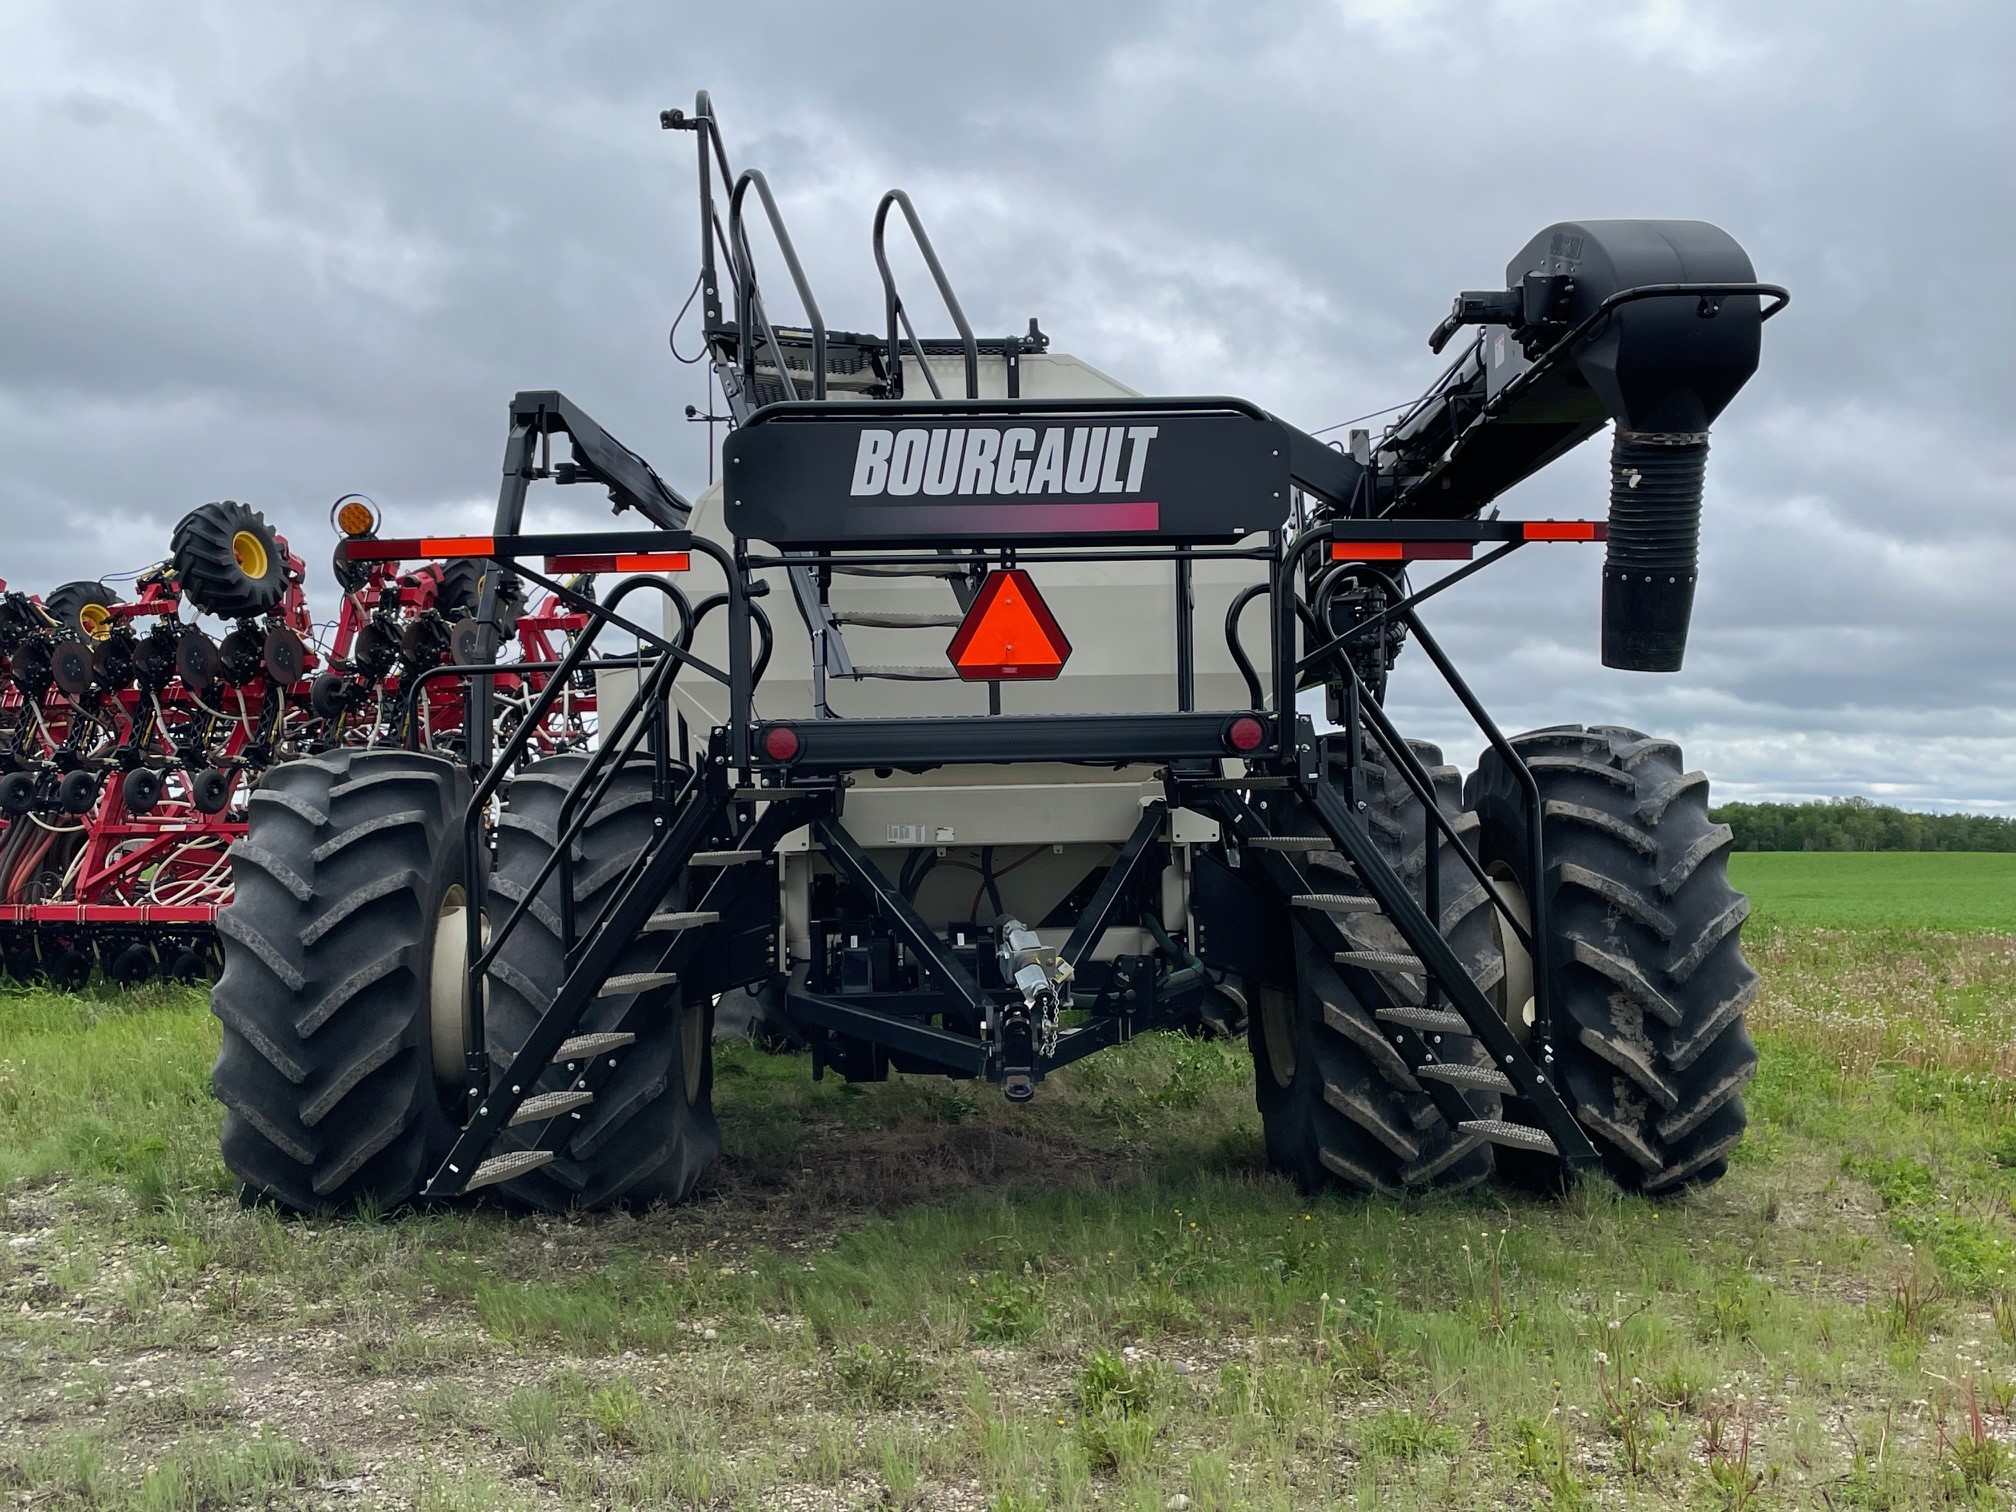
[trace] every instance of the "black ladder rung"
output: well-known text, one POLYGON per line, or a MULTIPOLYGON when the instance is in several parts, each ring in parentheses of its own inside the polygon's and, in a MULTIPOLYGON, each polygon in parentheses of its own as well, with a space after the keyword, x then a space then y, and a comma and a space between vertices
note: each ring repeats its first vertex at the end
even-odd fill
POLYGON ((597 997, 609 997, 627 995, 674 984, 679 980, 678 973, 658 971, 621 974, 607 978, 597 992, 597 997))
POLYGON ((1380 907, 1376 899, 1365 895, 1335 894, 1308 894, 1294 897, 1291 902, 1296 906, 1332 913, 1377 913, 1380 907))
POLYGON ((736 787, 730 795, 734 802, 759 802, 780 801, 822 795, 833 791, 831 787, 809 786, 786 786, 766 787, 736 787))
POLYGON ((1185 780, 1184 785, 1209 790, 1239 791, 1244 790, 1276 790, 1290 788, 1293 779, 1284 776, 1260 775, 1255 776, 1198 778, 1185 780))
POLYGON ((902 629, 915 628, 956 628, 962 623, 964 615, 954 612, 918 612, 841 610, 833 612, 833 619, 837 624, 876 628, 902 629))
POLYGON ((696 851, 689 859, 689 865, 721 868, 745 864, 763 859, 765 852, 751 850, 696 851))
POLYGON ((710 911, 666 913, 655 915, 649 919, 644 927, 646 933, 678 932, 719 922, 720 914, 710 911))
POLYGON ((1315 836, 1278 836, 1264 835, 1250 838, 1245 842, 1250 848, 1283 852, 1306 852, 1336 850, 1335 842, 1325 837, 1315 836))
POLYGON ((1550 1154, 1558 1154, 1558 1149, 1553 1139, 1542 1130, 1503 1120, 1482 1119, 1458 1122, 1457 1128, 1459 1132, 1477 1135, 1493 1143, 1550 1154))
POLYGON ((1362 967, 1369 970, 1408 975, 1427 975, 1426 967, 1418 957, 1405 953, 1364 950, 1350 950, 1335 953, 1334 959, 1337 964, 1362 967))
POLYGON ((1382 1022, 1423 1032, 1469 1034, 1470 1027, 1460 1014, 1454 1012, 1406 1005, 1396 1005, 1375 1010, 1375 1018, 1382 1022))
POLYGON ((546 1120, 588 1105, 595 1100, 595 1093, 582 1089, 568 1089, 538 1094, 526 1099, 509 1121, 509 1126, 546 1120))
POLYGON ((635 1033, 616 1031, 578 1035, 564 1041, 555 1052, 553 1064, 560 1065, 590 1059, 633 1044, 636 1039, 635 1033))
POLYGON ((906 666, 894 665, 866 666, 856 664, 852 675, 859 680, 928 681, 956 680, 961 676, 957 670, 949 666, 906 666))
POLYGON ((1418 1080, 1431 1080, 1454 1086, 1513 1092, 1516 1088, 1509 1078, 1493 1068, 1450 1062, 1438 1062, 1415 1068, 1414 1074, 1418 1080))
MULTIPOLYGON (((548 1164, 556 1158, 555 1152, 550 1150, 528 1150, 511 1152, 482 1161, 461 1188, 464 1193, 511 1179, 548 1164)), ((450 1165, 450 1173, 457 1169, 450 1165)))

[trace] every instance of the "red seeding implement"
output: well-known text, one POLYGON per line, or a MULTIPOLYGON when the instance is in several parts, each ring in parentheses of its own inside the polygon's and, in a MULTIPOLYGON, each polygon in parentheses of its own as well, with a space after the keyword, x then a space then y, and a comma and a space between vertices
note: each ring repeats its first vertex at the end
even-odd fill
MULTIPOLYGON (((458 639, 466 646, 481 579, 474 561, 337 563, 341 606, 327 644, 319 647, 304 588, 304 564, 256 510, 231 501, 201 505, 176 526, 170 557, 134 577, 130 599, 100 580, 70 581, 40 597, 0 590, 0 964, 10 978, 76 988, 98 971, 117 983, 210 977, 218 967, 217 910, 231 899, 229 847, 241 840, 270 766, 335 748, 394 745, 460 752, 466 739, 463 686, 423 674, 456 661, 458 639), (205 616, 225 623, 215 636, 199 622, 205 616)), ((513 730, 585 615, 560 609, 550 595, 528 613, 507 598, 518 651, 530 670, 499 672, 490 697, 500 723, 513 730)), ((584 679, 543 713, 533 748, 550 755, 579 745, 592 729, 593 686, 584 679)), ((352 548, 375 534, 376 508, 352 495, 331 512, 352 548)))

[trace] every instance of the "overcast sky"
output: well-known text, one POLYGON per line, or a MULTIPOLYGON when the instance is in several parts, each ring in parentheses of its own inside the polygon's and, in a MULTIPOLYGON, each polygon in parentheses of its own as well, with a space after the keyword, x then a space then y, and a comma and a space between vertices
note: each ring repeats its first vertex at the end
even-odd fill
MULTIPOLYGON (((1312 430, 1413 396, 1439 371, 1424 340, 1457 288, 1491 287, 1528 236, 1556 219, 1699 216, 1728 228, 1795 303, 1765 330, 1762 370, 1714 429, 1700 594, 1686 671, 1674 677, 1604 671, 1597 662, 1599 548, 1534 548, 1438 601, 1434 622, 1508 728, 1610 720, 1679 736, 1725 797, 1872 794, 1913 805, 2016 811, 2016 356, 2010 249, 2016 244, 2016 7, 1992 3, 1348 0, 1343 3, 687 4, 11 4, 0 10, 0 578, 27 590, 149 563, 188 507, 219 496, 251 500, 300 543, 325 604, 329 502, 360 489, 403 528, 485 523, 494 500, 506 399, 520 387, 562 388, 689 492, 706 480, 705 432, 680 414, 705 398, 703 371, 670 361, 664 334, 695 273, 692 137, 659 132, 657 112, 711 89, 738 163, 767 170, 832 325, 877 325, 868 219, 882 189, 909 188, 977 326, 1005 335, 1037 315, 1056 343, 1144 392, 1241 394, 1312 430)), ((1605 507, 1602 440, 1507 497, 1507 513, 1588 515, 1605 507)), ((1408 663, 1393 692, 1404 722, 1470 760, 1480 742, 1408 663)))

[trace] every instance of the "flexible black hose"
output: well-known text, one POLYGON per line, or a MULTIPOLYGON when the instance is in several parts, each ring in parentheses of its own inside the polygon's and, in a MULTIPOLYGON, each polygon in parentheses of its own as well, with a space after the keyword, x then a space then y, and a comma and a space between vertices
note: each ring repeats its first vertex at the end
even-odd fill
POLYGON ((1708 444, 1706 432, 1662 433, 1631 432, 1618 428, 1613 439, 1611 499, 1603 587, 1602 658, 1605 665, 1629 670, 1678 671, 1682 665, 1698 573, 1699 529, 1708 444))

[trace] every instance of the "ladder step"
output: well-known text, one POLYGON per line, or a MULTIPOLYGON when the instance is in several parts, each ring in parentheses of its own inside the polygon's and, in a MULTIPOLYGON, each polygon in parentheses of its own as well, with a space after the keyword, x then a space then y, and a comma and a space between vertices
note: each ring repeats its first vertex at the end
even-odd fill
POLYGON ((840 625, 854 625, 873 628, 956 628, 963 622, 963 615, 953 612, 834 611, 833 620, 840 625))
POLYGON ((1292 901, 1295 906, 1335 913, 1358 913, 1379 912, 1378 901, 1370 896, 1341 894, 1311 894, 1295 896, 1292 901))
POLYGON ((585 1106, 595 1101, 595 1093, 582 1089, 570 1089, 538 1094, 527 1098, 510 1120, 510 1126, 549 1119, 585 1106))
POLYGON ((1456 1012, 1406 1005, 1396 1005, 1391 1007, 1376 1009, 1374 1017, 1381 1022, 1425 1032, 1467 1034, 1471 1032, 1468 1023, 1456 1012))
POLYGON ((831 793, 833 789, 829 787, 811 786, 789 786, 782 785, 773 787, 738 787, 732 790, 731 799, 737 802, 754 802, 783 801, 831 793))
POLYGON ((1551 1154, 1559 1154, 1558 1149, 1552 1138, 1543 1131, 1506 1120, 1464 1120, 1456 1125, 1459 1132, 1478 1135, 1493 1143, 1551 1154))
POLYGON ((1264 835, 1251 838, 1245 842, 1250 848, 1286 852, 1306 852, 1335 850, 1336 846, 1329 838, 1317 836, 1278 836, 1264 835))
POLYGON ((697 851, 690 859, 689 865, 712 867, 726 867, 750 863, 763 859, 765 852, 752 850, 697 851))
POLYGON ((590 1059, 635 1043, 635 1033, 614 1031, 579 1035, 564 1041, 555 1053, 552 1063, 558 1065, 590 1059))
POLYGON ((906 681, 932 681, 957 680, 960 674, 950 666, 875 666, 855 665, 854 677, 861 680, 872 679, 906 681))
POLYGON ((644 926, 644 932, 676 932, 720 922, 718 912, 677 912, 654 915, 644 926))
POLYGON ((674 984, 679 980, 677 972, 644 972, 613 976, 607 979, 597 993, 598 997, 620 996, 674 984))
POLYGON ((1285 776, 1259 775, 1255 776, 1202 778, 1189 781, 1183 784, 1209 790, 1276 790, 1290 788, 1293 780, 1285 776))
POLYGON ((1372 970, 1413 975, 1427 975, 1425 966, 1416 956, 1395 952, 1355 950, 1338 952, 1333 957, 1337 964, 1357 966, 1372 970))
POLYGON ((1509 1092, 1516 1091, 1513 1083, 1500 1072, 1492 1068, 1448 1062, 1439 1062, 1416 1068, 1414 1074, 1418 1080, 1434 1080, 1453 1086, 1481 1088, 1509 1092))
POLYGON ((918 566, 835 563, 830 570, 835 574, 864 577, 899 578, 930 578, 961 579, 968 575, 965 566, 918 566))
POLYGON ((463 1187, 465 1193, 510 1179, 550 1163, 556 1158, 555 1152, 548 1150, 513 1151, 489 1158, 477 1167, 463 1187))

